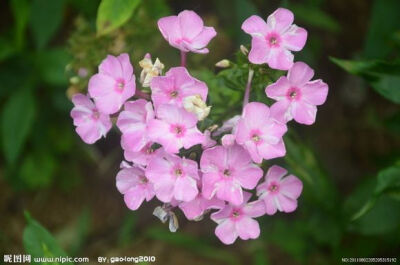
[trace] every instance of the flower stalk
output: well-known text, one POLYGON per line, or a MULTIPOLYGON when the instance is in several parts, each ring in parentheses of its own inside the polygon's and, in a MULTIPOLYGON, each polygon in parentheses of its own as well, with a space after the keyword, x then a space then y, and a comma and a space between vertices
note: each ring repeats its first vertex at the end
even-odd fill
POLYGON ((251 84, 254 74, 254 70, 251 68, 249 68, 248 80, 246 86, 243 102, 243 109, 245 106, 249 101, 250 92, 251 88, 251 84))
POLYGON ((186 61, 187 53, 183 51, 181 51, 181 65, 182 67, 186 67, 186 61))

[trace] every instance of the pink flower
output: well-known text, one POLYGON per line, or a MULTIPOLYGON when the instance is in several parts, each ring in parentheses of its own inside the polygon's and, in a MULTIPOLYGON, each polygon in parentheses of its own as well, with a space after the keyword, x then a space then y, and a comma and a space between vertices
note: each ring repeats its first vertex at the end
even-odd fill
POLYGON ((208 89, 205 83, 194 78, 190 75, 185 67, 173 67, 167 72, 165 76, 153 77, 152 81, 150 86, 152 91, 152 99, 156 108, 163 104, 173 104, 183 108, 183 101, 185 97, 191 96, 200 95, 203 101, 206 101, 208 89))
POLYGON ((265 178, 265 182, 261 183, 257 188, 257 194, 261 200, 265 203, 266 211, 267 215, 272 215, 276 213, 277 210, 288 213, 294 211, 297 207, 297 199, 300 195, 302 191, 303 185, 301 181, 297 177, 290 175, 284 178, 288 171, 283 168, 275 165, 268 170, 265 178))
POLYGON ((285 156, 286 150, 282 138, 282 136, 286 133, 287 129, 286 125, 278 122, 270 114, 270 110, 265 104, 257 102, 251 102, 245 106, 242 117, 238 124, 236 132, 236 142, 246 148, 254 162, 261 163, 263 158, 266 159, 270 159, 285 156))
POLYGON ((252 36, 252 46, 249 55, 250 62, 257 64, 267 63, 271 68, 283 70, 287 70, 292 66, 294 57, 291 51, 299 51, 304 47, 307 37, 307 31, 293 24, 294 16, 291 11, 283 8, 278 8, 275 12, 268 17, 266 22, 258 16, 254 15, 245 20, 241 27, 244 31, 252 36))
POLYGON ((253 189, 262 176, 263 172, 259 167, 252 163, 250 156, 243 148, 237 145, 234 145, 229 147, 218 146, 205 150, 202 155, 200 162, 201 170, 203 174, 202 182, 203 194, 206 199, 211 199, 214 195, 221 200, 225 200, 235 205, 240 205, 243 201, 243 193, 242 188, 253 189))
POLYGON ((99 73, 92 76, 89 81, 88 88, 90 96, 94 99, 97 107, 102 113, 111 114, 115 113, 120 109, 124 102, 135 94, 136 87, 135 82, 135 78, 133 75, 133 68, 130 62, 128 54, 124 53, 116 57, 109 55, 102 62, 99 67, 99 73))
POLYGON ((268 97, 269 97, 278 101, 271 107, 271 113, 274 113, 283 123, 294 119, 296 122, 309 125, 315 123, 317 108, 316 106, 321 105, 325 102, 328 92, 328 85, 318 78, 318 80, 310 81, 314 75, 314 71, 306 64, 302 62, 295 62, 288 72, 287 77, 283 76, 279 78, 277 82, 268 86, 265 91, 268 97))
POLYGON ((164 38, 168 41, 170 45, 184 52, 207 53, 210 51, 206 47, 211 39, 216 36, 216 32, 213 27, 208 27, 204 26, 203 20, 193 11, 184 10, 176 16, 172 16, 164 17, 158 20, 158 26, 164 38))
POLYGON ((153 184, 149 182, 145 175, 144 169, 134 166, 129 168, 125 167, 121 169, 116 178, 116 186, 120 193, 124 195, 124 200, 126 204, 129 209, 134 210, 138 209, 144 200, 149 201, 155 196, 153 184))
POLYGON ((155 118, 152 103, 142 99, 134 101, 129 101, 124 104, 124 111, 121 112, 118 117, 117 124, 122 133, 121 143, 123 150, 128 150, 132 152, 137 152, 141 150, 149 141, 147 134, 147 125, 149 121, 155 118))
POLYGON ((157 118, 148 122, 148 136, 154 141, 162 145, 167 153, 178 153, 180 148, 184 147, 186 150, 194 145, 203 143, 204 139, 204 136, 196 127, 197 120, 196 115, 188 112, 182 108, 170 104, 162 105, 157 109, 157 118))
POLYGON ((229 204, 219 211, 211 215, 211 219, 218 224, 215 231, 216 236, 225 244, 230 244, 234 243, 238 236, 243 240, 254 239, 259 237, 260 233, 260 228, 258 222, 252 218, 260 217, 265 214, 265 208, 262 201, 255 201, 247 203, 251 196, 251 194, 245 191, 243 203, 237 206, 229 204))
POLYGON ((131 151, 126 149, 124 151, 124 155, 125 159, 139 165, 143 166, 147 166, 150 161, 156 154, 160 152, 164 152, 165 151, 161 148, 155 150, 152 148, 153 142, 148 142, 142 149, 136 152, 131 151))
POLYGON ((198 167, 195 161, 170 154, 164 153, 160 153, 153 158, 149 163, 146 169, 146 175, 150 181, 154 184, 155 191, 157 198, 163 202, 169 202, 173 199, 181 201, 191 201, 197 196, 198 190, 196 182, 199 178, 198 173, 198 167))
POLYGON ((70 114, 76 127, 76 131, 83 141, 88 144, 92 144, 102 137, 105 137, 108 131, 111 129, 112 125, 109 116, 98 111, 94 104, 89 97, 82 94, 75 94, 72 99, 74 106, 70 114))

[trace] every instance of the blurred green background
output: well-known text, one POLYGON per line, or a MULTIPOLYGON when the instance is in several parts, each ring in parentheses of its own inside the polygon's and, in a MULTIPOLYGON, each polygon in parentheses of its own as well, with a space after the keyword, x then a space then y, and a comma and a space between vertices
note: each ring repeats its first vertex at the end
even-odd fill
MULTIPOLYGON (((159 264, 340 264, 343 257, 399 257, 400 249, 400 19, 400 1, 396 0, 311 0, 295 1, 229 0, 205 1, 183 0, 103 0, 101 4, 96 0, 13 0, 0 2, 0 250, 0 254, 30 253, 35 256, 88 256, 95 265, 98 256, 122 256, 155 255, 159 264), (295 59, 307 62, 330 87, 328 101, 319 108, 316 123, 312 126, 289 125, 291 133, 286 137, 288 153, 285 159, 273 161, 284 165, 304 181, 304 189, 297 211, 291 214, 279 214, 259 218, 263 233, 257 241, 237 241, 232 247, 221 244, 214 235, 215 224, 211 221, 187 222, 179 212, 180 230, 173 234, 151 214, 157 202, 146 203, 136 212, 129 212, 115 186, 115 179, 122 157, 118 130, 111 131, 108 137, 91 146, 84 144, 75 133, 69 113, 72 107, 69 96, 86 89, 88 79, 106 54, 130 53, 137 75, 140 70, 138 63, 147 51, 160 59, 168 68, 179 64, 179 53, 164 41, 156 26, 157 19, 166 15, 176 14, 185 9, 194 10, 204 18, 205 24, 214 26, 219 33, 209 46, 209 55, 191 54, 188 59, 191 72, 209 85, 212 104, 221 105, 212 110, 222 118, 239 110, 247 75, 238 66, 219 72, 213 64, 224 58, 235 60, 240 44, 248 45, 251 38, 240 30, 241 23, 250 15, 257 14, 265 18, 279 6, 290 8, 295 13, 295 23, 307 29, 310 34, 305 49, 295 55, 295 59)), ((266 84, 255 80, 253 100, 266 100, 260 98, 266 84)))

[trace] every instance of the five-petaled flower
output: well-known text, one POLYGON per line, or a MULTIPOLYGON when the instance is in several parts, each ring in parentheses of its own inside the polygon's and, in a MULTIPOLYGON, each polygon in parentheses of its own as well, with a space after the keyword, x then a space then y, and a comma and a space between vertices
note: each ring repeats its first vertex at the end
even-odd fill
POLYGON ((257 64, 267 63, 272 68, 282 70, 287 70, 292 66, 294 57, 291 51, 300 51, 305 45, 307 37, 307 31, 304 29, 293 24, 294 16, 291 11, 283 8, 278 8, 275 12, 268 17, 266 23, 261 17, 254 15, 245 20, 241 27, 244 31, 252 36, 252 42, 249 57, 250 62, 257 64))
POLYGON ((201 170, 203 174, 202 180, 203 194, 206 199, 211 199, 214 195, 219 199, 227 201, 235 205, 240 205, 243 201, 243 188, 247 189, 251 189, 255 188, 263 173, 259 167, 252 163, 251 158, 247 152, 243 148, 238 145, 233 145, 228 147, 218 146, 205 150, 202 155, 200 162, 201 170))
POLYGON ((187 97, 192 96, 199 95, 204 102, 207 98, 208 90, 207 85, 203 82, 198 80, 190 75, 185 67, 173 67, 167 72, 165 76, 154 77, 151 82, 150 86, 152 91, 152 99, 156 109, 163 104, 174 104, 179 107, 183 107, 183 100, 187 97))
POLYGON ((249 192, 244 192, 243 204, 237 205, 227 204, 223 209, 211 215, 211 219, 217 223, 218 225, 215 230, 216 236, 225 244, 233 244, 238 236, 243 240, 254 239, 259 237, 260 233, 260 228, 258 222, 252 218, 259 217, 265 214, 265 208, 262 201, 256 200, 258 201, 248 202, 251 196, 249 192))
POLYGON ((158 22, 158 26, 164 38, 168 41, 170 45, 184 52, 204 53, 208 53, 210 51, 206 47, 211 39, 216 36, 216 32, 213 27, 204 26, 203 20, 193 11, 184 10, 177 15, 179 16, 170 16, 161 18, 158 22))
POLYGON ((268 97, 277 100, 277 102, 271 106, 271 112, 282 122, 287 122, 293 119, 298 123, 310 125, 314 123, 316 118, 317 108, 316 106, 321 105, 325 102, 328 92, 328 85, 320 79, 312 81, 310 81, 314 75, 314 71, 306 64, 302 62, 296 62, 289 70, 287 76, 283 76, 278 79, 278 81, 268 86, 265 91, 268 97))
POLYGON ((263 159, 270 159, 284 156, 286 152, 285 146, 282 137, 287 131, 286 125, 279 122, 273 117, 270 114, 270 109, 265 104, 257 102, 251 102, 245 106, 242 117, 237 125, 236 136, 236 142, 244 147, 249 153, 254 162, 261 163, 263 159))
POLYGON ((106 136, 107 132, 111 129, 112 125, 109 115, 104 114, 99 111, 89 97, 78 93, 73 96, 72 101, 75 107, 72 109, 70 114, 76 127, 76 131, 83 141, 88 144, 92 144, 101 138, 106 136))
POLYGON ((167 203, 174 199, 180 201, 191 201, 197 196, 198 192, 197 182, 199 178, 197 162, 171 154, 164 152, 159 153, 151 160, 146 169, 146 176, 153 184, 157 198, 161 201, 167 203))
POLYGON ((135 94, 136 87, 135 82, 135 78, 133 74, 133 68, 130 62, 129 55, 125 53, 117 57, 110 55, 100 63, 99 72, 91 77, 89 81, 88 88, 89 94, 94 100, 97 107, 102 113, 109 114, 114 114, 119 110, 126 100, 127 100, 135 94))
POLYGON ((125 167, 121 169, 116 178, 116 184, 117 188, 124 196, 124 200, 128 208, 132 210, 137 210, 140 206, 144 200, 149 201, 153 198, 155 194, 153 186, 149 181, 145 175, 145 171, 140 167, 136 166, 130 167, 125 167))
POLYGON ((276 213, 277 210, 288 213, 294 211, 297 207, 297 200, 300 195, 302 191, 303 185, 299 179, 293 175, 290 175, 284 178, 288 171, 281 167, 274 165, 268 171, 265 178, 265 182, 257 186, 257 194, 261 200, 265 203, 266 211, 267 215, 272 215, 276 213))
POLYGON ((148 134, 151 140, 164 146, 165 151, 171 153, 178 153, 181 147, 187 149, 197 144, 203 143, 205 139, 203 134, 197 129, 197 117, 193 114, 188 112, 184 109, 170 104, 166 104, 160 106, 157 110, 157 118, 148 122, 148 134))

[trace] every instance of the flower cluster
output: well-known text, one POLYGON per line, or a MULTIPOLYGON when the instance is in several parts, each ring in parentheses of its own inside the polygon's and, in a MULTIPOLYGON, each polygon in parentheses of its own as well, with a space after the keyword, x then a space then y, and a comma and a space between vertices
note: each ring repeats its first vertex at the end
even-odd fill
POLYGON ((210 112, 212 106, 207 106, 208 88, 206 83, 193 77, 186 67, 186 52, 208 53, 207 45, 216 35, 215 28, 204 26, 202 19, 193 11, 183 11, 179 15, 160 18, 158 25, 163 37, 174 47, 181 51, 182 65, 171 68, 163 75, 164 66, 157 57, 154 63, 148 53, 140 63, 143 69, 140 78, 141 87, 150 87, 150 94, 136 88, 132 66, 128 54, 122 54, 116 57, 110 55, 101 62, 97 74, 91 77, 88 86, 88 95, 78 94, 73 97, 74 107, 71 112, 77 132, 84 142, 91 144, 105 136, 112 126, 110 115, 116 115, 116 125, 122 134, 121 144, 126 162, 121 162, 121 169, 116 178, 116 185, 128 208, 132 210, 138 209, 145 200, 150 201, 155 197, 163 204, 154 210, 154 214, 164 222, 169 221, 170 231, 176 231, 179 222, 173 209, 180 209, 188 220, 200 220, 212 210, 211 219, 217 223, 215 234, 224 244, 231 244, 239 237, 244 240, 257 238, 260 234, 259 225, 255 218, 265 215, 273 215, 278 211, 288 213, 297 209, 297 200, 302 191, 302 182, 294 175, 288 175, 284 168, 273 164, 264 175, 261 165, 263 161, 285 156, 286 152, 283 137, 287 131, 287 122, 293 119, 300 124, 313 124, 316 118, 317 106, 323 104, 327 97, 328 87, 322 80, 311 81, 314 71, 303 62, 294 62, 292 51, 300 51, 306 43, 307 31, 293 24, 293 12, 279 7, 266 21, 257 16, 252 16, 243 22, 242 29, 252 36, 252 45, 249 54, 249 80, 246 88, 242 114, 235 116, 223 123, 221 127, 214 125, 202 131, 198 127, 199 122, 205 119, 210 112), (271 107, 259 102, 248 102, 254 65, 266 63, 271 69, 288 70, 287 74, 265 88, 266 96, 276 101, 271 107))

